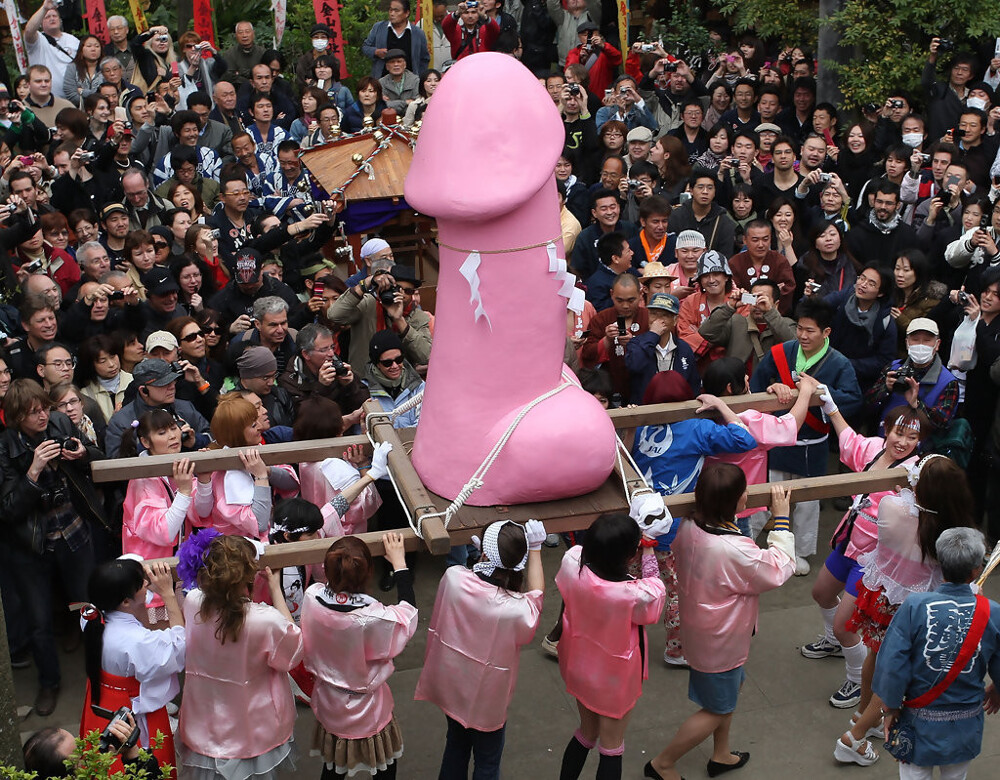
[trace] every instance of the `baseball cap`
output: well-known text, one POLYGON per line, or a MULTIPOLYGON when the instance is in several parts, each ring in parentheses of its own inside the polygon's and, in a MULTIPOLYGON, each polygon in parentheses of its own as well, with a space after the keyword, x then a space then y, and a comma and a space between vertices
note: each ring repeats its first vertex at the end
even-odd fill
POLYGON ((628 132, 627 137, 627 142, 632 142, 636 141, 643 142, 652 142, 653 138, 653 133, 649 128, 643 127, 636 127, 628 132))
POLYGON ((119 212, 127 214, 127 210, 123 204, 114 202, 108 204, 101 210, 100 215, 101 220, 105 219, 113 213, 119 212))
POLYGON ((321 23, 317 23, 312 26, 310 33, 310 37, 321 33, 325 35, 329 38, 333 37, 331 29, 328 25, 321 23))
POLYGON ((260 271, 262 264, 262 255, 256 250, 249 247, 244 247, 239 250, 236 255, 234 278, 237 284, 253 284, 257 282, 260 276, 260 271))
POLYGON ((168 269, 163 267, 154 266, 143 277, 143 284, 148 295, 162 295, 179 291, 179 287, 176 280, 168 269))
POLYGON ((146 352, 149 353, 155 348, 162 348, 170 350, 179 348, 178 341, 172 334, 166 331, 155 331, 148 336, 145 343, 146 352))
POLYGON ((417 278, 414 269, 404 265, 397 264, 392 267, 390 273, 396 281, 405 281, 414 285, 414 287, 420 287, 422 283, 421 279, 417 278))
POLYGON ((132 374, 134 379, 143 385, 150 385, 158 387, 166 386, 177 380, 182 375, 180 371, 175 371, 170 364, 159 358, 146 358, 138 363, 133 369, 132 374))
POLYGON ((674 314, 678 314, 680 304, 678 298, 673 295, 666 293, 657 293, 652 296, 650 301, 647 305, 647 309, 653 309, 665 311, 674 314))
POLYGON ((643 267, 640 279, 644 280, 658 278, 663 278, 673 280, 677 277, 668 273, 666 266, 657 261, 648 263, 643 267))
POLYGON ((937 323, 931 319, 924 317, 919 317, 912 320, 908 325, 906 331, 906 335, 921 331, 930 333, 936 337, 940 335, 937 323))

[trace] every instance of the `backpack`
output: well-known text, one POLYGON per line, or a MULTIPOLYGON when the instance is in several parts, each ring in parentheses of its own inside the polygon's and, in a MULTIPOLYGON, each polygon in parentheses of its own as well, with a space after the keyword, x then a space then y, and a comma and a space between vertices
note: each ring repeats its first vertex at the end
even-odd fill
POLYGON ((947 428, 932 435, 929 440, 926 448, 927 454, 939 454, 947 456, 963 469, 967 469, 970 462, 974 444, 974 437, 970 423, 965 418, 955 418, 950 423, 947 428))

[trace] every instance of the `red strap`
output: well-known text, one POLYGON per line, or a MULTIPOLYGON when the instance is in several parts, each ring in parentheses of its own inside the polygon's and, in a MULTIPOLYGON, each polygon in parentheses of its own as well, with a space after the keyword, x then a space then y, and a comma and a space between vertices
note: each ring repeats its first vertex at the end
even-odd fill
MULTIPOLYGON (((783 344, 777 344, 771 348, 771 354, 782 382, 787 386, 794 389, 796 386, 790 368, 783 344)), ((829 425, 816 416, 811 411, 807 411, 805 418, 805 424, 820 434, 827 434, 829 431, 829 425)))
POLYGON ((990 608, 988 599, 981 595, 977 595, 975 609, 971 625, 963 643, 955 660, 944 679, 927 692, 914 699, 905 701, 904 706, 910 708, 921 708, 929 705, 947 689, 967 665, 978 647, 989 619, 990 608))

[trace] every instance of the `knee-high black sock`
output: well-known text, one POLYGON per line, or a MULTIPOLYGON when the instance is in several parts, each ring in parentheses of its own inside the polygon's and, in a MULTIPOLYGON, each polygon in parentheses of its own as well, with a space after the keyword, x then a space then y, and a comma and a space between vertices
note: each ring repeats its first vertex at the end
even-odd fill
POLYGON ((573 736, 567 745, 563 757, 559 780, 577 780, 581 774, 589 753, 594 744, 585 739, 578 730, 573 736))
POLYGON ((622 776, 623 759, 621 754, 610 755, 601 752, 595 780, 621 780, 622 776))

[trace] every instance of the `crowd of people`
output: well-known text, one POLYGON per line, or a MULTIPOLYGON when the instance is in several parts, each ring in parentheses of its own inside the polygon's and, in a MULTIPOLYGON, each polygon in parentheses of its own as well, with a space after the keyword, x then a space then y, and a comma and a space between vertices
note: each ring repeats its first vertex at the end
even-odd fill
MULTIPOLYGON (((314 709, 325 778, 358 773, 394 778, 404 745, 387 680, 417 625, 417 602, 399 534, 407 516, 388 479, 386 446, 313 463, 266 466, 257 447, 362 431, 364 401, 374 399, 399 427, 417 426, 435 319, 420 303, 422 280, 375 231, 363 236, 356 268, 329 249, 350 202, 315 185, 299 153, 386 121, 417 127, 452 62, 488 50, 515 56, 536 75, 565 123, 565 145, 554 167, 566 257, 586 300, 582 313, 566 312, 566 362, 604 407, 701 400, 703 415, 635 430, 625 442, 651 490, 569 542, 556 582, 564 603, 558 623, 542 640, 579 705, 580 725, 564 751, 561 778, 576 778, 596 745, 599 778, 620 778, 626 725, 650 665, 646 626, 663 621, 665 663, 691 667, 690 697, 699 709, 645 768, 646 777, 677 779, 676 761, 712 734, 711 777, 745 765, 750 754, 730 749, 729 734, 761 593, 818 565, 820 501, 795 501, 776 487, 768 507, 747 506, 746 485, 827 474, 833 453, 847 471, 910 468, 911 488, 851 497, 812 588, 824 631, 800 650, 806 658, 844 657, 846 679, 829 703, 857 711, 833 750, 837 760, 869 766, 880 755, 868 737, 903 727, 934 733, 900 775, 940 763, 959 779, 982 739, 983 674, 1000 674, 996 604, 966 677, 923 710, 900 706, 953 667, 978 608, 969 585, 1000 532, 1000 373, 1000 94, 1000 57, 969 55, 933 38, 917 95, 896 89, 856 118, 817 97, 815 59, 795 44, 779 48, 713 24, 714 52, 673 52, 652 41, 618 51, 614 27, 597 2, 546 0, 435 2, 432 41, 413 20, 408 0, 393 0, 360 47, 372 69, 351 88, 342 82, 334 32, 322 23, 310 29, 311 49, 292 63, 257 43, 252 22, 239 21, 229 50, 158 25, 134 36, 124 16, 108 18, 109 43, 63 29, 68 6, 45 0, 23 28, 29 69, 0 90, 0 330, 2 560, 0 575, 13 666, 38 669, 37 715, 55 711, 61 680, 57 642, 79 643, 79 627, 59 621, 64 603, 82 602, 89 705, 129 707, 140 746, 164 736, 150 761, 180 765, 188 777, 268 777, 294 763, 295 694, 314 709), (96 484, 88 466, 97 459, 173 455, 172 475, 96 484), (263 545, 335 537, 323 565, 257 571, 263 545), (240 468, 197 474, 187 452, 241 447, 240 468), (784 413, 732 412, 725 397, 767 391, 788 408, 784 413), (693 518, 671 520, 659 496, 695 493, 693 518), (183 589, 176 595, 169 572, 141 562, 180 554, 183 589), (385 531, 382 565, 351 533, 385 531), (909 642, 934 644, 934 663, 912 671, 909 642), (365 592, 372 574, 400 600, 390 607, 365 592), (216 717, 222 701, 235 713, 272 712, 274 718, 216 717), (170 722, 182 669, 187 677, 177 725, 170 722)), ((539 548, 561 542, 536 522, 488 526, 479 549, 453 547, 434 607, 417 698, 435 703, 448 718, 441 777, 498 778, 519 652, 538 628, 544 587, 539 548)), ((61 773, 67 734, 48 729, 27 745, 36 770, 61 773)), ((89 707, 80 729, 101 728, 89 707)))

